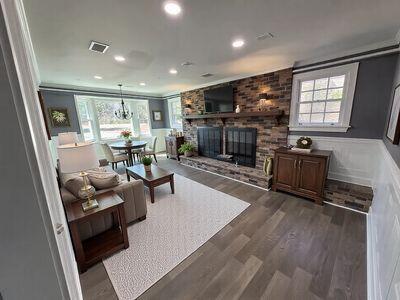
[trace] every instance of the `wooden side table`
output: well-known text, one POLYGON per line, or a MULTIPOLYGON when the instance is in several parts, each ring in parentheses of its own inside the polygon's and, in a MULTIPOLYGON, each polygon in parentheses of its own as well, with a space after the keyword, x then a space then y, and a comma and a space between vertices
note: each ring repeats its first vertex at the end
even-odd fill
POLYGON ((86 272, 87 268, 98 262, 103 258, 108 256, 124 248, 129 247, 124 208, 124 202, 115 192, 111 191, 95 196, 100 207, 84 212, 82 208, 81 203, 87 200, 76 201, 65 206, 67 218, 75 251, 76 258, 80 273, 86 272), (105 214, 113 214, 113 226, 109 229, 102 233, 86 240, 82 241, 80 237, 78 228, 80 223, 86 222, 105 214))

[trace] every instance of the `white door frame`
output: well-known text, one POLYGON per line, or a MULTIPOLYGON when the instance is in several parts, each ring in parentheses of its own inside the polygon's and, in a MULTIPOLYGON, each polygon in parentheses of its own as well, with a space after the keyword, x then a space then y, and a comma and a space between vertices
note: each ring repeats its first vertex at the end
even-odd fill
POLYGON ((17 117, 22 129, 24 142, 31 171, 43 220, 46 228, 46 233, 55 267, 61 292, 65 299, 82 299, 82 295, 77 267, 70 237, 68 233, 68 227, 63 209, 56 179, 56 173, 52 161, 44 123, 37 93, 39 82, 39 76, 25 15, 22 0, 0 0, 1 7, 7 30, 6 35, 2 30, 0 34, 2 40, 10 40, 11 52, 8 63, 14 66, 17 73, 18 81, 12 86, 14 95, 13 100, 18 112, 17 117), (57 222, 60 227, 64 227, 62 234, 57 234, 56 226, 57 222))

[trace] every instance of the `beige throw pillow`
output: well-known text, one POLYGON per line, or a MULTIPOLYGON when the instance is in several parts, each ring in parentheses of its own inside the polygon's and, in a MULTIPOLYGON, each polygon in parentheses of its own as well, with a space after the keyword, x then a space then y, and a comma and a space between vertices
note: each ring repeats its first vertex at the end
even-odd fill
MULTIPOLYGON (((81 191, 81 190, 84 186, 84 182, 82 177, 78 176, 73 178, 72 178, 65 182, 65 183, 64 187, 70 192, 77 198, 83 199, 87 197, 87 193, 81 191)), ((89 190, 89 194, 92 195, 93 195, 95 191, 93 187, 89 190)), ((89 180, 88 180, 87 184, 89 185, 91 184, 89 180)))
POLYGON ((100 190, 114 187, 120 184, 120 179, 119 175, 113 172, 101 172, 103 171, 98 172, 94 171, 90 171, 89 173, 88 171, 88 177, 91 183, 96 189, 96 190, 100 190))

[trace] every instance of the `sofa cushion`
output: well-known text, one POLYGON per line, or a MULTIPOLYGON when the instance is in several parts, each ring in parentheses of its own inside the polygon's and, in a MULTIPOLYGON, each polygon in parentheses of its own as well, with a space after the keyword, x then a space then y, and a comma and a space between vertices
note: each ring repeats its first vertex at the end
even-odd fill
POLYGON ((96 189, 96 190, 100 190, 114 187, 120 184, 121 182, 120 177, 117 173, 113 172, 92 171, 88 172, 88 177, 91 183, 96 189))

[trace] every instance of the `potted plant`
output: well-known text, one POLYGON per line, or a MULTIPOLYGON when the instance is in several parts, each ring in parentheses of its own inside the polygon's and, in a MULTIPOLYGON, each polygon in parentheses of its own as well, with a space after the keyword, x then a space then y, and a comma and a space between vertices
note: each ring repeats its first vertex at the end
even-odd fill
POLYGON ((143 156, 141 159, 141 161, 144 166, 146 172, 151 172, 151 170, 152 158, 149 156, 143 156))
POLYGON ((131 131, 127 130, 123 130, 122 132, 121 130, 120 136, 124 139, 126 144, 128 145, 132 143, 132 135, 131 131))
POLYGON ((191 143, 187 142, 185 142, 185 143, 181 145, 179 149, 178 148, 179 153, 184 154, 186 158, 187 157, 193 156, 193 152, 195 148, 194 147, 191 143))

